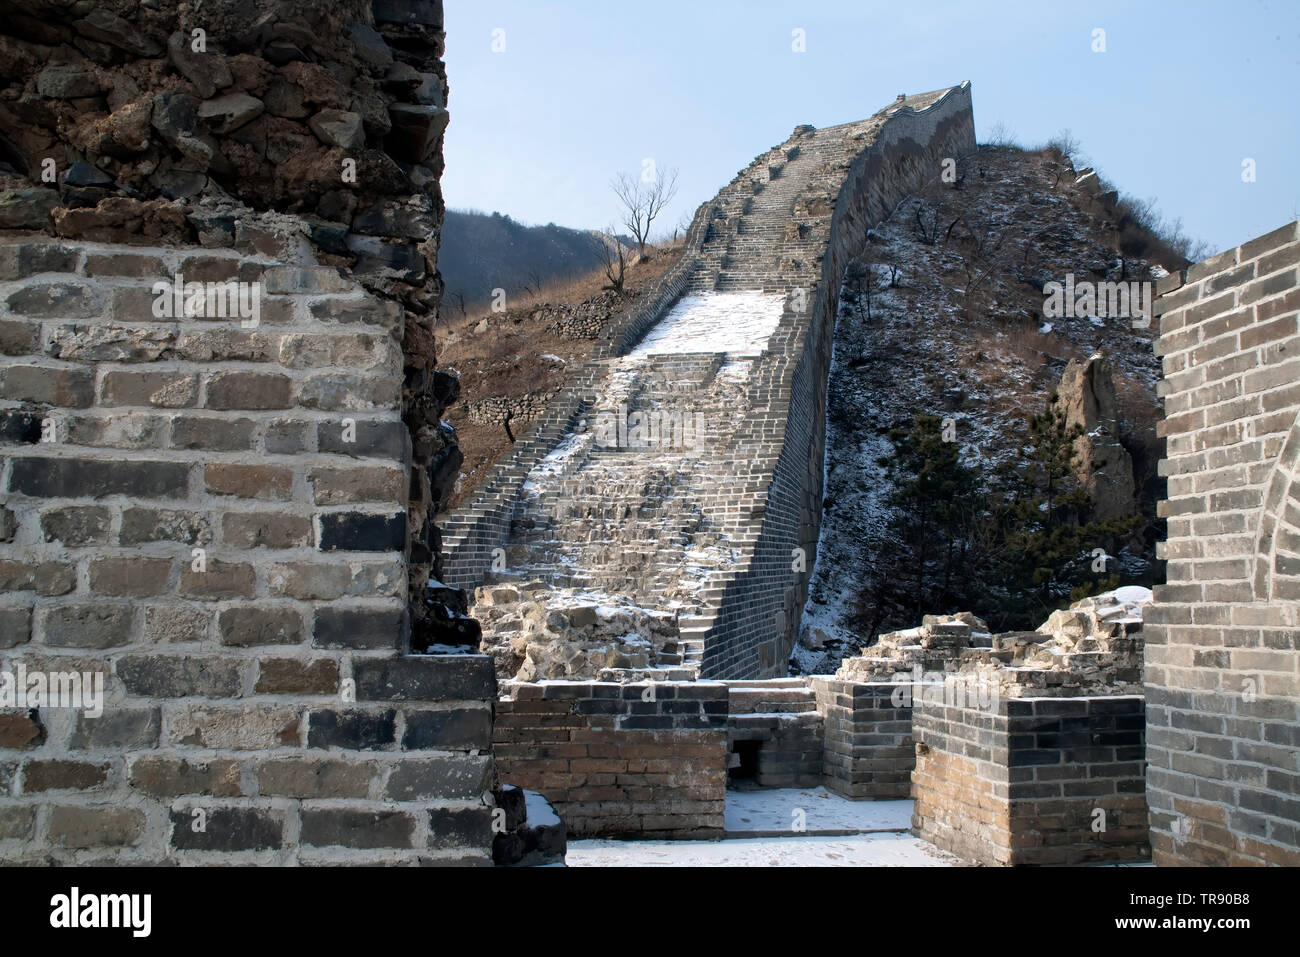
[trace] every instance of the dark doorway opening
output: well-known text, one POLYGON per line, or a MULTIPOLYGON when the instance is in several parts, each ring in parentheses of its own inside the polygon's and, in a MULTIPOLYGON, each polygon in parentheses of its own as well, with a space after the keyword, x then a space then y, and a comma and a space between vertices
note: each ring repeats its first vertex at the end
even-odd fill
POLYGON ((728 778, 732 781, 748 779, 756 779, 758 774, 758 761, 761 742, 757 740, 739 740, 734 742, 732 753, 736 756, 729 764, 728 778))

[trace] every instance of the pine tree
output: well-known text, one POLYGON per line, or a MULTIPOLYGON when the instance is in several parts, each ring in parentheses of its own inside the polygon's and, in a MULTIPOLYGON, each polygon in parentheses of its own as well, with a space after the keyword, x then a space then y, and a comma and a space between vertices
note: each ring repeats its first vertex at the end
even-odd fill
POLYGON ((1005 622, 1022 627, 1035 627, 1052 611, 1081 596, 1117 586, 1117 574, 1100 581, 1093 570, 1092 549, 1100 547, 1105 551, 1141 524, 1140 514, 1095 522, 1088 521, 1094 504, 1074 473, 1076 458, 1075 441, 1085 433, 1080 425, 1071 426, 1052 393, 1044 410, 1029 419, 1029 443, 1021 449, 1020 463, 1003 473, 1004 503, 994 521, 998 525, 1000 581, 1005 592, 1005 622))
POLYGON ((921 613, 942 611, 963 597, 969 576, 967 561, 971 525, 983 511, 982 488, 976 471, 961 464, 958 444, 945 439, 941 419, 932 415, 916 415, 911 430, 895 429, 889 433, 895 454, 887 463, 894 488, 887 501, 896 510, 891 530, 899 552, 890 566, 904 568, 914 618, 921 613))

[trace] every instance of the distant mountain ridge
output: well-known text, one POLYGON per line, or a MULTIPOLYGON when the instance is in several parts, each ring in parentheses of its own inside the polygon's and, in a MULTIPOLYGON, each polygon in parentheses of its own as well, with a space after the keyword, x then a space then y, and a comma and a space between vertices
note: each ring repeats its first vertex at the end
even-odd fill
POLYGON ((546 283, 587 273, 598 264, 593 231, 558 226, 553 223, 536 226, 524 225, 505 214, 447 209, 439 255, 439 268, 446 286, 444 309, 455 311, 461 303, 484 303, 492 298, 494 289, 505 289, 507 298, 533 292, 546 283))

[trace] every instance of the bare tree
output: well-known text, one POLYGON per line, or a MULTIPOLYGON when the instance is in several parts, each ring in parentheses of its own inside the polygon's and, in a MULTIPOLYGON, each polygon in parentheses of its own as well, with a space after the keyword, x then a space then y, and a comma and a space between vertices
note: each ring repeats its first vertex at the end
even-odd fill
POLYGON ((529 296, 535 296, 539 294, 543 283, 543 278, 540 271, 535 265, 527 269, 527 273, 528 279, 521 282, 525 294, 529 296))
POLYGON ((650 181, 646 181, 621 173, 611 181, 611 186, 623 208, 623 223, 636 240, 638 256, 643 257, 652 224, 676 195, 678 171, 674 168, 650 181))
POLYGON ((1076 159, 1082 161, 1086 166, 1086 159, 1082 157, 1080 141, 1068 129, 1064 129, 1047 141, 1043 148, 1045 152, 1052 155, 1054 159, 1055 177, 1052 189, 1057 187, 1063 174, 1068 170, 1075 170, 1079 164, 1076 159))
MULTIPOLYGON (((954 243, 965 277, 964 303, 966 314, 970 317, 977 302, 977 292, 981 292, 994 272, 1001 274, 1006 271, 1004 244, 1006 235, 997 231, 989 224, 978 223, 973 227, 963 216, 958 219, 966 235, 958 234, 954 243)), ((949 236, 953 232, 949 226, 949 236)))
POLYGON ((622 241, 615 233, 613 226, 609 226, 605 231, 596 233, 593 237, 593 246, 607 281, 605 288, 613 291, 619 295, 624 295, 624 289, 628 249, 622 241))

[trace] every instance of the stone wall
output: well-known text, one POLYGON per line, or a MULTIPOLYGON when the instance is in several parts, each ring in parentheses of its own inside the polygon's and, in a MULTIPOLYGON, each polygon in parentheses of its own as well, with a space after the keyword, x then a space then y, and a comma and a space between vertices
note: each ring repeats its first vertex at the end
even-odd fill
MULTIPOLYGON (((442 221, 442 136, 448 120, 441 0, 214 0, 201 4, 140 4, 133 0, 13 0, 0 27, 0 228, 117 245, 223 250, 299 265, 346 266, 360 283, 406 315, 395 327, 403 360, 396 371, 403 418, 411 434, 413 470, 407 499, 413 620, 423 622, 422 589, 436 563, 437 538, 429 520, 454 481, 460 459, 452 431, 440 425, 441 411, 457 397, 455 379, 435 372, 432 330, 442 286, 435 269, 442 221)), ((134 276, 145 277, 152 260, 136 259, 134 276)), ((239 360, 238 350, 215 349, 217 359, 239 360)), ((131 271, 121 263, 99 270, 131 271)))
POLYGON ((913 738, 911 687, 895 682, 861 682, 814 676, 809 682, 816 695, 817 709, 824 716, 823 784, 830 791, 852 799, 908 799, 911 795, 911 774, 916 762, 913 738))
POLYGON ((408 656, 425 641, 423 587, 437 559, 429 513, 458 462, 451 434, 438 420, 456 385, 433 370, 432 323, 441 287, 434 270, 443 206, 438 188, 446 92, 438 0, 255 1, 184 5, 16 0, 0 31, 0 860, 65 863, 491 863, 496 782, 490 750, 495 677, 486 656, 408 656), (77 700, 32 695, 56 682, 77 700))
POLYGON ((918 688, 913 704, 917 758, 913 775, 913 832, 941 848, 978 863, 1004 865, 1067 864, 1148 859, 1146 803, 1143 794, 1143 699, 1137 696, 1003 699, 987 710, 918 688))
POLYGON ((1300 518, 1300 282, 1300 224, 1293 223, 1159 281, 1156 309, 1162 327, 1157 349, 1163 357, 1166 453, 1160 472, 1168 477, 1167 500, 1160 504, 1169 529, 1158 555, 1167 561, 1167 584, 1158 587, 1148 629, 1146 655, 1149 785, 1154 860, 1163 864, 1300 864, 1300 518))
POLYGON ((728 770, 732 776, 750 777, 761 787, 816 787, 822 783, 824 722, 815 696, 803 678, 744 680, 726 682, 728 689, 728 770))
POLYGON ((539 792, 551 802, 573 836, 700 838, 722 836, 725 801, 727 738, 727 687, 715 682, 639 682, 635 683, 551 681, 538 683, 511 682, 504 685, 493 736, 495 758, 503 782, 539 792))

